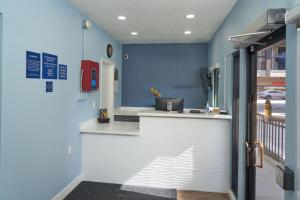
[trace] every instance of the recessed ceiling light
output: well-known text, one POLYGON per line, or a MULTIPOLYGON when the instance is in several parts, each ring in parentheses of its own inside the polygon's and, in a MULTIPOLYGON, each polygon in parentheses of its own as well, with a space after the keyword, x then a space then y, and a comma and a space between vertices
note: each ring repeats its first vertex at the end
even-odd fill
POLYGON ((139 34, 136 32, 131 32, 131 35, 136 36, 139 34))
POLYGON ((193 14, 188 14, 187 16, 186 14, 186 19, 191 19, 195 18, 195 15, 193 14))
POLYGON ((124 16, 118 16, 118 19, 121 20, 126 20, 126 17, 124 16))
POLYGON ((185 31, 184 33, 185 35, 189 35, 193 32, 189 31, 185 31))

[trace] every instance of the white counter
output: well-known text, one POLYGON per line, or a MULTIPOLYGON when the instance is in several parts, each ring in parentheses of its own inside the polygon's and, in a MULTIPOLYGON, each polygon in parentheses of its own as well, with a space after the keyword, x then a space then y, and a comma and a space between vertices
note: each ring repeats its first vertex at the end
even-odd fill
MULTIPOLYGON (((158 118, 160 121, 164 119, 161 118, 196 119, 231 120, 231 115, 224 115, 208 113, 201 113, 197 114, 193 113, 190 113, 188 109, 181 113, 175 112, 157 111, 153 108, 149 108, 141 107, 143 108, 130 107, 120 108, 116 110, 114 114, 116 115, 139 116, 141 121, 145 121, 141 118, 147 117, 158 118)), ((81 123, 80 128, 80 132, 83 133, 106 134, 117 135, 121 135, 136 136, 140 134, 141 127, 145 127, 142 124, 133 122, 116 122, 112 120, 111 122, 106 124, 102 124, 98 123, 96 118, 81 123)))
POLYGON ((154 111, 150 109, 138 110, 127 112, 127 114, 136 115, 140 115, 140 123, 122 122, 113 122, 110 124, 99 124, 94 120, 81 124, 81 132, 89 134, 83 134, 82 153, 82 163, 83 179, 87 181, 103 182, 120 184, 162 188, 175 188, 181 190, 185 190, 211 192, 219 192, 226 193, 229 188, 229 173, 230 129, 231 117, 225 115, 178 113, 172 113, 154 111), (119 137, 115 135, 123 135, 119 137))

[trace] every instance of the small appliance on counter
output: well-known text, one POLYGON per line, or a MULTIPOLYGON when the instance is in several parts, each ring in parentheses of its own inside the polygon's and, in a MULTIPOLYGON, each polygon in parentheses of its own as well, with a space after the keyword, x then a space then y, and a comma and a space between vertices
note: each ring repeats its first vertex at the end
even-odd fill
POLYGON ((110 122, 110 118, 108 118, 108 114, 107 109, 100 109, 100 111, 98 121, 100 123, 109 123, 110 122))
POLYGON ((221 115, 227 115, 228 113, 225 109, 221 109, 220 112, 221 115))
POLYGON ((198 109, 193 109, 189 111, 190 113, 195 114, 199 114, 204 113, 200 111, 202 110, 198 109))
POLYGON ((122 115, 121 115, 114 115, 114 121, 127 122, 138 122, 140 121, 139 116, 122 115))
POLYGON ((209 112, 215 114, 220 114, 220 108, 218 107, 209 107, 209 112))
POLYGON ((180 98, 166 98, 158 97, 156 98, 155 99, 156 103, 155 106, 155 110, 164 111, 179 111, 177 112, 182 113, 184 108, 184 99, 180 98))

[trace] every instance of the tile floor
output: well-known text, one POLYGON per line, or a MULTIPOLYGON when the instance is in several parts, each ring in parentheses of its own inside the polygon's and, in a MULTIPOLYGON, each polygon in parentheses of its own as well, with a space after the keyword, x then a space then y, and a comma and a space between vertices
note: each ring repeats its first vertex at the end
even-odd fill
POLYGON ((278 164, 275 160, 268 156, 265 156, 264 164, 264 168, 262 169, 257 168, 256 173, 256 194, 257 200, 283 200, 284 198, 284 192, 282 188, 278 185, 277 185, 275 177, 276 171, 276 167, 279 163, 278 164))

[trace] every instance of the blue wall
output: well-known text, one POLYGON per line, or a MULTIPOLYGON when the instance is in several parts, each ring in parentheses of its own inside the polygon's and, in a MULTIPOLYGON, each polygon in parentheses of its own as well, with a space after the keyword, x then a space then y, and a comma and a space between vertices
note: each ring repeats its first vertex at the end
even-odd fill
POLYGON ((138 45, 123 45, 123 53, 130 55, 128 60, 123 59, 123 81, 122 88, 123 92, 122 101, 122 106, 151 106, 154 102, 153 97, 149 95, 148 90, 152 87, 159 89, 164 97, 183 97, 185 100, 185 106, 191 108, 200 108, 205 106, 207 99, 207 94, 205 94, 201 84, 200 73, 200 69, 207 69, 208 63, 208 55, 207 44, 142 44, 138 45))
MULTIPOLYGON (((29 0, 25 1, 13 0, 1 0, 0 12, 3 13, 3 48, 2 83, 2 107, 1 114, 2 118, 1 137, 0 200, 48 200, 52 198, 81 173, 81 136, 79 132, 79 122, 96 116, 99 105, 99 93, 84 95, 85 101, 78 101, 80 86, 80 62, 82 58, 83 44, 83 31, 81 27, 82 20, 86 18, 65 0, 29 0), (45 94, 45 80, 39 80, 25 79, 25 50, 58 54, 60 63, 68 64, 68 81, 54 81, 54 93, 45 94), (67 155, 68 144, 73 146, 73 155, 67 155), (96 108, 91 107, 94 100, 98 104, 96 108)), ((98 61, 102 58, 108 59, 105 52, 107 43, 112 43, 114 47, 114 55, 112 59, 121 70, 122 60, 122 45, 112 38, 94 24, 92 29, 86 31, 86 58, 98 61)), ((117 99, 120 106, 120 94, 117 99)))
MULTIPOLYGON (((262 0, 239 0, 218 30, 209 44, 209 65, 213 65, 217 63, 221 65, 220 101, 221 105, 223 104, 223 100, 224 76, 226 79, 225 88, 232 88, 232 57, 230 56, 225 59, 226 55, 230 54, 233 50, 232 45, 227 39, 229 35, 242 33, 245 29, 248 26, 265 11, 269 8, 292 8, 299 0, 262 0), (226 65, 226 74, 224 69, 226 65)), ((287 134, 287 143, 286 147, 287 157, 287 165, 296 171, 297 171, 297 167, 295 163, 297 162, 296 151, 296 125, 295 110, 296 102, 294 101, 296 92, 296 67, 295 60, 297 53, 295 47, 296 35, 296 28, 289 25, 287 29, 287 80, 287 134)), ((241 79, 240 84, 240 142, 239 153, 240 151, 239 176, 239 192, 238 199, 242 200, 246 197, 244 195, 245 179, 245 157, 244 159, 245 152, 244 143, 245 145, 246 126, 245 122, 246 116, 246 84, 245 80, 246 74, 246 55, 245 50, 240 50, 241 55, 240 72, 241 79)), ((232 107, 231 102, 231 96, 227 90, 226 105, 230 112, 232 107)), ((286 200, 291 200, 296 199, 294 192, 286 192, 286 200)))

